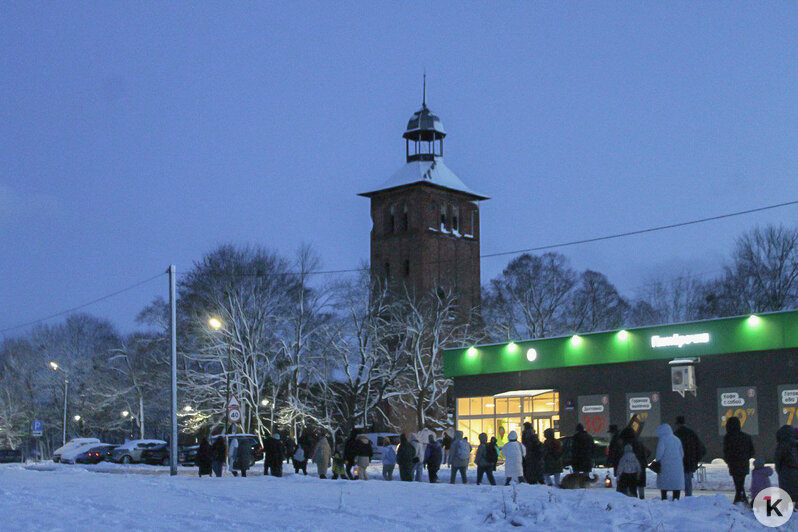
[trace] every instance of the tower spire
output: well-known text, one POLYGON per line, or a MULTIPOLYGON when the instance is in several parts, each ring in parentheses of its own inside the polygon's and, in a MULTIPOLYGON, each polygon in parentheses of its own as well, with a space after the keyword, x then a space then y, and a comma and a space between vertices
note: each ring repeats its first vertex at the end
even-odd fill
POLYGON ((426 73, 424 70, 423 79, 423 93, 422 104, 422 108, 426 108, 426 73))

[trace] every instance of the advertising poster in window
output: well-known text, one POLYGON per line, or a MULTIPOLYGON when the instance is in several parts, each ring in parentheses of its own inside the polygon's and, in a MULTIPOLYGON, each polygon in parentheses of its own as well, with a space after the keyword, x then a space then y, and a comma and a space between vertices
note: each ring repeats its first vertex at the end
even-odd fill
POLYGON ((740 419, 742 430, 751 435, 758 435, 758 419, 757 396, 756 387, 752 386, 742 387, 722 388, 718 389, 718 406, 719 434, 724 436, 726 422, 730 417, 735 416, 740 419))
POLYGON ((609 425, 609 397, 605 394, 596 395, 578 396, 577 403, 578 407, 579 421, 588 433, 594 436, 607 436, 609 425))
POLYGON ((660 394, 657 392, 643 392, 639 393, 630 393, 626 394, 626 421, 629 422, 634 417, 633 426, 642 428, 637 429, 640 436, 645 437, 655 437, 656 430, 660 423, 660 394))
POLYGON ((798 384, 792 385, 782 385, 777 387, 779 411, 779 426, 790 425, 794 427, 798 427, 798 384))

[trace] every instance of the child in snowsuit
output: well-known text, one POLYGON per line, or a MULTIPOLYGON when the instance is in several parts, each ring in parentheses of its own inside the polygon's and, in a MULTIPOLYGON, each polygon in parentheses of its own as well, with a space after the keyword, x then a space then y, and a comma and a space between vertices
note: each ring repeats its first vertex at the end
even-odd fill
POLYGON ((346 474, 345 463, 343 456, 343 452, 339 444, 336 448, 332 461, 333 465, 332 464, 333 479, 336 480, 339 478, 348 478, 346 474))
POLYGON ((617 491, 631 497, 637 497, 637 489, 642 469, 631 444, 626 444, 623 450, 623 454, 617 464, 617 478, 616 476, 617 491))
POLYGON ((771 487, 770 477, 773 475, 773 470, 771 467, 767 467, 761 457, 754 460, 754 468, 752 472, 751 491, 751 499, 752 505, 754 499, 761 490, 771 487))
POLYGON ((302 445, 298 445, 294 454, 292 458, 293 460, 293 465, 294 469, 297 474, 302 471, 304 475, 307 475, 307 460, 304 449, 302 445))

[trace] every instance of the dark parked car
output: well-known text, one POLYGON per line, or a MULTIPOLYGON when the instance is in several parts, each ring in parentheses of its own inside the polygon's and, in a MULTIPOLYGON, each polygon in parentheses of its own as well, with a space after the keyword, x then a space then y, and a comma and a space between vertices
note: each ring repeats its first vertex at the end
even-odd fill
MULTIPOLYGON (((257 436, 250 434, 231 434, 226 437, 229 445, 229 439, 233 438, 237 439, 240 445, 245 442, 252 447, 254 459, 256 462, 263 459, 263 449, 257 436)), ((191 445, 178 448, 178 463, 185 466, 194 466, 199 445, 191 445)), ((215 435, 210 440, 211 445, 220 435, 215 435)))
MULTIPOLYGON (((607 440, 594 439, 593 463, 594 467, 605 467, 607 460, 607 455, 609 444, 607 440)), ((559 439, 563 448, 563 453, 562 457, 563 465, 567 466, 571 465, 572 459, 572 454, 573 436, 567 436, 559 439)))
POLYGON ((111 444, 105 444, 91 448, 76 456, 74 462, 82 464, 96 464, 103 461, 111 461, 112 451, 118 446, 111 444))
POLYGON ((24 461, 24 459, 22 451, 18 449, 17 450, 11 449, 0 449, 0 463, 11 463, 18 462, 20 463, 24 461))
POLYGON ((169 465, 169 444, 164 444, 156 446, 145 448, 141 453, 141 462, 152 465, 169 465))

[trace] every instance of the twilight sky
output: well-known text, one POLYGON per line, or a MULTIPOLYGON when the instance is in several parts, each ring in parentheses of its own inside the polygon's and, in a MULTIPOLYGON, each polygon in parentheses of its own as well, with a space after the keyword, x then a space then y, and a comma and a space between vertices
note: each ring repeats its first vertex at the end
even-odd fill
MULTIPOLYGON (((428 104, 447 127, 446 163, 468 186, 493 198, 482 204, 482 253, 518 249, 658 225, 798 199, 798 6, 794 3, 640 2, 587 3, 404 2, 168 3, 40 3, 8 1, 0 9, 0 329, 60 311, 153 276, 174 262, 182 272, 218 243, 260 244, 289 254, 302 242, 314 245, 329 269, 349 268, 368 258, 369 201, 355 195, 384 181, 404 163, 403 128, 420 104, 422 70, 428 73, 428 104)), ((628 296, 654 276, 671 276, 685 271, 708 275, 719 270, 737 234, 754 224, 798 222, 798 206, 665 232, 564 249, 576 268, 602 270, 628 296)), ((136 312, 156 295, 168 293, 165 278, 85 309, 131 331, 136 312)), ((497 274, 510 258, 484 259, 483 283, 497 274)))

